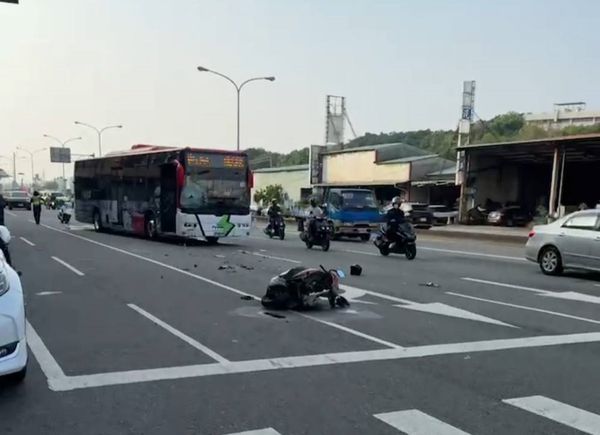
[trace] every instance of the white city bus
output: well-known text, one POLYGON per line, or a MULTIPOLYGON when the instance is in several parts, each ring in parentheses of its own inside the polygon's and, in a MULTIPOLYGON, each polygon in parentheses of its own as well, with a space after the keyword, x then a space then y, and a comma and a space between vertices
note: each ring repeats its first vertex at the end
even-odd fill
POLYGON ((112 230, 133 233, 151 238, 168 235, 207 241, 213 243, 223 237, 249 236, 251 224, 250 205, 250 190, 252 186, 252 175, 248 166, 248 159, 246 153, 206 149, 182 148, 136 145, 129 151, 113 153, 101 158, 83 160, 75 162, 75 216, 78 221, 93 224, 96 231, 112 230))

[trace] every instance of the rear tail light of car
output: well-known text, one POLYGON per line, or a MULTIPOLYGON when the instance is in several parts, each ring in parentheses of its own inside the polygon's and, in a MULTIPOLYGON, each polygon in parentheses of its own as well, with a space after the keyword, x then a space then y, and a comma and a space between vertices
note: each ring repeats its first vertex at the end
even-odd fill
POLYGON ((536 234, 535 230, 531 230, 528 235, 528 238, 533 238, 536 234))

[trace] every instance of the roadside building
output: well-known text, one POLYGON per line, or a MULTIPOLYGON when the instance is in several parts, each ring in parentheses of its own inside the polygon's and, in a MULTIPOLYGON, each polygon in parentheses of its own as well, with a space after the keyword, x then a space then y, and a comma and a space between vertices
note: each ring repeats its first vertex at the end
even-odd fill
POLYGON ((299 202, 309 197, 311 192, 311 187, 309 181, 309 168, 307 164, 301 165, 257 169, 253 171, 254 177, 254 185, 251 191, 253 204, 257 206, 261 205, 254 202, 254 193, 258 190, 262 189, 270 185, 281 185, 284 192, 284 206, 287 208, 292 208, 299 202))
POLYGON ((554 104, 554 112, 536 113, 528 113, 524 115, 525 123, 537 126, 546 130, 559 130, 566 127, 573 126, 588 126, 600 124, 600 111, 587 111, 585 102, 575 102, 571 103, 566 103, 554 104))
POLYGON ((588 134, 554 138, 461 146, 457 149, 464 154, 461 165, 463 169, 456 176, 461 185, 461 218, 465 217, 466 211, 478 204, 485 204, 488 200, 502 204, 519 204, 533 213, 537 210, 544 209, 551 216, 561 215, 576 210, 582 203, 592 208, 600 202, 600 134, 588 134))
MULTIPOLYGON (((406 201, 428 203, 434 199, 443 203, 453 204, 460 194, 454 186, 454 172, 446 175, 445 171, 455 171, 455 163, 423 149, 402 143, 393 143, 346 149, 333 149, 323 148, 319 149, 318 160, 311 156, 312 174, 313 185, 319 187, 367 187, 374 190, 377 199, 383 204, 398 194, 406 201)), ((311 151, 315 153, 315 145, 311 151)))

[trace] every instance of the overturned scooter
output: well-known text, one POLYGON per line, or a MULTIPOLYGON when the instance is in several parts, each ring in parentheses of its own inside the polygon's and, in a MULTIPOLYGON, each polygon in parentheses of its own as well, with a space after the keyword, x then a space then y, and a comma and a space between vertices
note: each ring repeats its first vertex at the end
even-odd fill
POLYGON ((341 294, 345 292, 339 288, 339 279, 346 276, 341 270, 328 270, 321 266, 319 268, 295 267, 271 279, 266 293, 261 300, 263 307, 271 309, 294 309, 301 310, 316 306, 319 298, 326 298, 331 308, 349 306, 348 301, 341 294))

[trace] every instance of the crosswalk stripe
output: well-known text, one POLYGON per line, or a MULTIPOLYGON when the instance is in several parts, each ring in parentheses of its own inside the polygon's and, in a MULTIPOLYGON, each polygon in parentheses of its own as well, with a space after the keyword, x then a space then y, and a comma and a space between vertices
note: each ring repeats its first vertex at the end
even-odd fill
POLYGON ((279 432, 271 428, 267 428, 263 429, 260 429, 241 432, 226 434, 229 435, 281 435, 279 432))
POLYGON ((580 431, 589 434, 596 435, 600 435, 600 415, 595 414, 566 404, 543 396, 530 396, 521 398, 505 399, 503 402, 552 420, 580 431))
POLYGON ((468 433, 454 427, 416 409, 384 413, 373 415, 377 418, 391 426, 409 435, 429 435, 433 434, 440 435, 469 435, 468 433))

